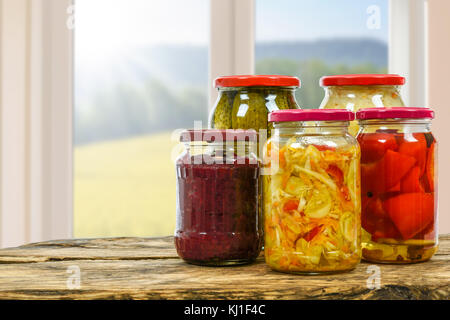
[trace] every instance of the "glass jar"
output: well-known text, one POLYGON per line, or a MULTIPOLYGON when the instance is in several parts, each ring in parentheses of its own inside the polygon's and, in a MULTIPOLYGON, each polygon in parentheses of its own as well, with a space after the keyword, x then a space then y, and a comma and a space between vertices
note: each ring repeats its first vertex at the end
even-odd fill
POLYGON ((262 225, 260 217, 258 190, 260 183, 260 164, 255 154, 257 137, 255 131, 233 130, 190 130, 182 132, 180 140, 185 144, 185 152, 176 160, 177 186, 177 213, 175 237, 175 243, 178 255, 188 263, 213 266, 230 265, 249 263, 255 260, 260 253, 262 242, 262 225))
MULTIPOLYGON (((270 130, 268 123, 268 113, 276 110, 287 109, 299 109, 295 96, 296 89, 300 87, 300 80, 295 77, 270 75, 242 75, 240 76, 230 76, 220 77, 215 80, 215 86, 219 91, 217 102, 210 114, 209 121, 209 127, 219 129, 255 129, 258 133, 266 135, 263 130, 270 130)), ((264 141, 266 136, 260 138, 264 141)))
POLYGON ((430 130, 430 124, 434 114, 432 110, 427 108, 392 108, 390 109, 362 109, 357 114, 361 128, 357 138, 361 147, 362 211, 362 220, 363 234, 362 239, 363 259, 374 262, 399 263, 410 263, 424 261, 430 259, 436 251, 438 246, 437 217, 437 180, 436 169, 437 143, 430 130))
POLYGON ((360 169, 359 165, 360 151, 357 141, 348 132, 349 121, 354 120, 354 113, 346 110, 283 110, 271 113, 268 118, 274 125, 273 136, 266 142, 264 157, 263 188, 263 200, 265 243, 265 260, 272 269, 284 272, 313 274, 318 273, 330 273, 354 269, 361 259, 360 234, 360 169))
MULTIPOLYGON (((404 103, 401 97, 400 90, 401 86, 405 84, 405 78, 398 75, 382 74, 362 74, 358 75, 346 75, 326 76, 321 78, 320 83, 325 90, 325 96, 320 106, 321 109, 346 109, 355 112, 362 108, 368 108, 403 107, 404 103)), ((357 135, 359 129, 357 121, 353 121, 350 125, 349 131, 353 136, 357 135)))

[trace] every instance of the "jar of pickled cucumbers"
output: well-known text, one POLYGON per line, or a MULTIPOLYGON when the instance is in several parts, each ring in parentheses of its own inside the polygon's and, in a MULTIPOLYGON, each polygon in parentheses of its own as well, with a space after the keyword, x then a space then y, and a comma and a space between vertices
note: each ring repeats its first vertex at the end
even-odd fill
POLYGON ((362 241, 363 259, 374 262, 399 263, 413 263, 430 259, 436 251, 438 246, 437 215, 437 182, 436 169, 437 143, 429 128, 434 115, 433 110, 426 108, 391 108, 389 109, 362 109, 357 114, 361 128, 357 138, 361 147, 362 211, 362 241))
MULTIPOLYGON (((320 83, 325 90, 325 96, 320 107, 322 109, 346 109, 355 112, 362 108, 367 108, 402 107, 404 104, 400 92, 401 86, 405 84, 405 78, 398 75, 390 74, 358 74, 356 75, 344 75, 326 76, 321 78, 320 83)), ((353 121, 350 126, 349 132, 355 137, 359 129, 357 121, 353 121)))
POLYGON ((250 263, 258 257, 262 246, 262 225, 259 207, 260 169, 260 162, 255 155, 257 138, 256 132, 252 130, 188 130, 181 133, 181 141, 185 146, 185 152, 176 160, 177 184, 177 213, 175 237, 175 243, 178 255, 188 263, 212 266, 232 265, 250 263))
POLYGON ((319 110, 284 110, 272 112, 268 119, 274 124, 273 135, 267 142, 264 149, 263 194, 265 245, 265 260, 272 269, 283 272, 313 274, 318 273, 330 273, 351 270, 359 263, 361 257, 360 236, 360 150, 357 141, 348 132, 349 122, 354 120, 354 113, 347 110, 319 110))
POLYGON ((228 76, 220 77, 215 80, 215 86, 219 92, 218 98, 216 104, 210 114, 209 121, 209 127, 219 129, 255 129, 260 135, 261 141, 265 141, 265 137, 270 136, 270 128, 268 124, 268 113, 276 110, 287 109, 299 109, 295 95, 296 90, 300 87, 300 80, 296 77, 272 75, 241 75, 237 76, 228 76))

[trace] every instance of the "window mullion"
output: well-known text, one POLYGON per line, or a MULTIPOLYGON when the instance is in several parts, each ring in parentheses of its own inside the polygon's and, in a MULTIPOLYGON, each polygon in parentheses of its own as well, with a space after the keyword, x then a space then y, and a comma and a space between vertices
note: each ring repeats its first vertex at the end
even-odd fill
POLYGON ((407 82, 403 89, 402 95, 407 105, 412 106, 423 106, 427 104, 427 60, 426 56, 427 48, 426 43, 427 39, 426 34, 426 0, 390 0, 389 12, 390 16, 389 23, 389 72, 399 74, 407 78, 407 82))
POLYGON ((217 97, 216 91, 212 86, 212 82, 216 77, 224 75, 243 74, 254 74, 255 38, 255 0, 210 0, 210 35, 209 58, 209 99, 211 108, 217 97))

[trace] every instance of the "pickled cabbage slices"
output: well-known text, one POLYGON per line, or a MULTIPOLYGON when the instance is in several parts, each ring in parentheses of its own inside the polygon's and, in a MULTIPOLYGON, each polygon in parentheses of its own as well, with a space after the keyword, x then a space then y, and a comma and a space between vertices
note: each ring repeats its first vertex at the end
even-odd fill
POLYGON ((265 161, 268 167, 274 166, 273 156, 278 156, 278 169, 263 177, 264 189, 265 258, 268 264, 275 270, 293 272, 321 272, 345 270, 353 268, 360 261, 360 189, 359 166, 359 147, 355 145, 342 148, 302 143, 293 138, 280 148, 270 141, 266 144, 265 161))

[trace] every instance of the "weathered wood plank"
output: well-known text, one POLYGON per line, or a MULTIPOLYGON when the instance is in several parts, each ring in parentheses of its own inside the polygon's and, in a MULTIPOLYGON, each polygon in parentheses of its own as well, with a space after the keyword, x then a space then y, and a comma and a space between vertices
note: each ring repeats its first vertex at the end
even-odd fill
POLYGON ((173 237, 165 237, 163 238, 116 238, 94 239, 84 239, 51 241, 32 244, 27 245, 16 248, 9 248, 0 250, 0 263, 41 262, 49 261, 72 260, 131 260, 169 258, 178 258, 174 245, 173 237))
POLYGON ((211 268, 188 265, 177 258, 173 246, 173 238, 151 239, 122 238, 118 239, 101 239, 47 242, 9 249, 0 250, 0 299, 193 299, 404 299, 450 299, 450 236, 442 236, 439 253, 429 262, 411 265, 378 265, 381 272, 381 288, 377 290, 368 289, 367 280, 370 275, 367 271, 370 264, 362 263, 352 272, 341 274, 322 276, 299 276, 279 273, 272 271, 266 266, 261 258, 254 264, 246 266, 221 268, 211 268), (71 266, 78 266, 81 271, 81 285, 79 289, 71 290, 66 286, 69 275, 66 269, 71 266))

